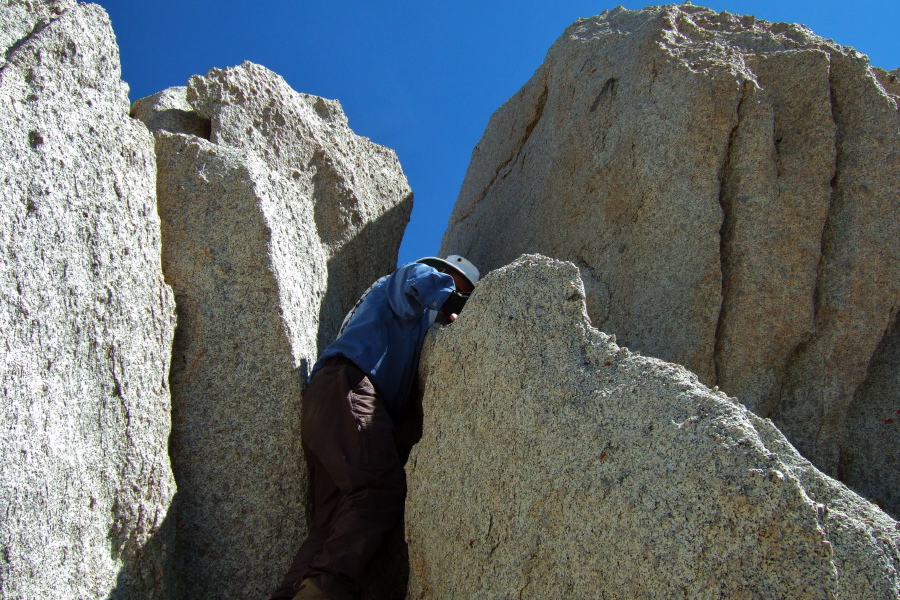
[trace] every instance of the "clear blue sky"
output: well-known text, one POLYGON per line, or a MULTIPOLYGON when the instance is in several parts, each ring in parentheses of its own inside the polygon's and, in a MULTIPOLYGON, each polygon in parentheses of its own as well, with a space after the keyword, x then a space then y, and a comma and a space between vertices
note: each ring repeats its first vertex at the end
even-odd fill
MULTIPOLYGON (((436 2, 419 1, 261 0, 251 2, 228 0, 98 0, 111 17, 121 50, 123 78, 130 86, 132 100, 187 82, 188 76, 250 60, 279 73, 295 90, 340 100, 354 131, 396 151, 415 195, 414 209, 400 252, 400 263, 436 253, 472 152, 491 114, 526 82, 562 31, 579 17, 593 16, 617 4, 576 0, 519 0, 436 2)), ((712 0, 695 4, 769 20, 803 23, 816 33, 868 54, 874 65, 890 70, 900 67, 900 0, 777 0, 712 0)), ((638 9, 649 4, 624 1, 625 8, 638 9)))

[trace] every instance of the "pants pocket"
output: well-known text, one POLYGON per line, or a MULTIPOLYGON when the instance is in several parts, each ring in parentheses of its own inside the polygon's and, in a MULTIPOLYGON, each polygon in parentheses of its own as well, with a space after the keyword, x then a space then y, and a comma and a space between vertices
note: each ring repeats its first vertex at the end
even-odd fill
POLYGON ((382 401, 377 396, 367 379, 349 393, 350 407, 355 419, 361 447, 364 468, 372 470, 379 470, 392 468, 399 460, 393 434, 393 424, 382 401))

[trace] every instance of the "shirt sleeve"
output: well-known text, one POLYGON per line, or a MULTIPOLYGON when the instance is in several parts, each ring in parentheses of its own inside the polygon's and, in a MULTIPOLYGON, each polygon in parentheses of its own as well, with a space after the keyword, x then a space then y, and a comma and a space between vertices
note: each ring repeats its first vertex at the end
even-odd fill
POLYGON ((401 267, 390 276, 388 283, 388 300, 391 308, 398 317, 404 319, 420 317, 425 309, 438 310, 444 303, 455 288, 453 279, 450 275, 439 272, 432 267, 421 263, 410 263, 401 267))

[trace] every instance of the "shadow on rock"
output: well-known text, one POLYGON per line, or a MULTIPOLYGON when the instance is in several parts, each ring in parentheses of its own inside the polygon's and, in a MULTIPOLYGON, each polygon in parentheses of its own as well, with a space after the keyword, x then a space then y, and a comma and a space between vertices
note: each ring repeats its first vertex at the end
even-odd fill
MULTIPOLYGON (((405 199, 390 208, 375 220, 368 223, 351 237, 343 242, 334 236, 323 235, 323 239, 328 245, 332 253, 327 262, 327 288, 321 303, 317 344, 319 354, 335 339, 345 315, 351 310, 361 294, 380 277, 394 271, 398 253, 386 251, 383 247, 402 236, 402 232, 408 222, 414 197, 410 193, 405 199)), ((329 216, 330 211, 322 207, 339 202, 339 193, 333 184, 316 179, 316 225, 320 234, 334 227, 329 216)))
POLYGON ((173 515, 178 502, 178 494, 176 493, 165 519, 157 532, 140 548, 130 548, 126 545, 120 552, 124 563, 116 579, 116 585, 106 600, 131 600, 139 598, 146 598, 156 600, 173 600, 180 597, 172 566, 172 550, 174 543, 175 532, 173 515))

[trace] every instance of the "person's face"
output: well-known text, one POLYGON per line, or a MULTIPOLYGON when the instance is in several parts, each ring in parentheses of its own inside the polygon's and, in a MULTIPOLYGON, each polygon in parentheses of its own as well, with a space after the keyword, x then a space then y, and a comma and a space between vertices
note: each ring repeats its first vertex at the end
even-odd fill
POLYGON ((455 272, 448 269, 440 271, 450 275, 454 279, 456 290, 461 293, 466 294, 470 294, 474 288, 468 280, 456 272, 455 272))

